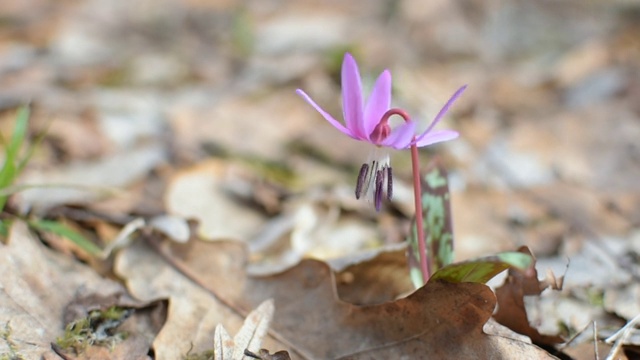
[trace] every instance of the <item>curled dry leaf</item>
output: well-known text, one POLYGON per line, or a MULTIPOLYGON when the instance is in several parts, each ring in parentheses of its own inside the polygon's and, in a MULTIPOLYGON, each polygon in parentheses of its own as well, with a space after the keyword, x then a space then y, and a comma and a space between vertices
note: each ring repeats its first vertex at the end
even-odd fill
MULTIPOLYGON (((549 276, 547 280, 540 282, 537 277, 537 271, 533 268, 531 271, 523 272, 511 269, 509 270, 507 279, 503 285, 496 290, 496 294, 499 306, 494 318, 501 324, 521 334, 529 336, 534 343, 539 344, 552 345, 564 342, 563 338, 559 336, 541 334, 534 328, 529 323, 524 302, 524 296, 534 295, 538 297, 546 288, 551 286, 555 289, 562 284, 562 277, 559 281, 554 275, 549 276)), ((525 247, 521 247, 518 251, 532 256, 531 252, 525 247)))
POLYGON ((160 232, 172 240, 181 243, 188 242, 190 235, 190 227, 186 219, 177 216, 165 215, 160 215, 153 218, 149 221, 149 226, 155 230, 160 232))
MULTIPOLYGON (((486 285, 468 283, 454 284, 436 281, 421 288, 406 298, 378 305, 358 306, 337 299, 334 275, 327 264, 313 260, 304 260, 294 267, 281 273, 263 277, 248 277, 244 270, 247 256, 244 246, 238 243, 193 241, 187 244, 153 243, 161 257, 142 244, 122 250, 116 262, 116 271, 125 278, 132 293, 151 293, 155 284, 148 280, 149 272, 140 267, 152 267, 156 279, 171 270, 168 261, 182 273, 218 299, 225 312, 244 315, 266 299, 273 298, 277 310, 269 334, 286 345, 285 349, 298 359, 329 359, 397 358, 404 356, 439 359, 446 358, 469 359, 485 358, 524 359, 546 359, 551 358, 546 352, 532 345, 504 337, 484 334, 482 327, 491 316, 496 301, 492 291, 486 285)), ((185 283, 185 278, 174 274, 174 283, 185 283)))

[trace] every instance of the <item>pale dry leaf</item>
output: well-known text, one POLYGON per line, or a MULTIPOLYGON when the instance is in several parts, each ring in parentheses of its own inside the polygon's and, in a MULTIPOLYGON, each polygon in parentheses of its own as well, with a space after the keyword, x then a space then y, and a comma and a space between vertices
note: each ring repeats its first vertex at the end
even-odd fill
MULTIPOLYGON (((172 109, 169 121, 176 134, 177 142, 191 148, 193 144, 214 143, 221 148, 242 154, 257 155, 271 159, 290 155, 286 145, 289 141, 307 130, 311 121, 301 121, 315 116, 309 110, 308 105, 290 90, 272 89, 257 97, 231 96, 223 96, 216 103, 196 108, 192 106, 172 109)), ((226 88, 222 91, 228 94, 233 90, 226 88)), ((321 117, 316 124, 322 122, 321 117)))
POLYGON ((69 165, 39 172, 31 171, 22 178, 21 183, 33 185, 42 185, 41 188, 33 188, 19 193, 12 199, 19 208, 23 211, 34 209, 42 211, 61 204, 86 204, 108 195, 113 195, 117 189, 125 186, 145 176, 147 172, 166 159, 165 149, 158 145, 150 145, 145 147, 108 156, 96 162, 75 162, 69 165), (55 192, 49 185, 55 187, 55 192))
POLYGON ((265 301, 249 314, 245 320, 243 325, 238 333, 234 337, 234 346, 235 344, 233 359, 249 359, 244 356, 244 350, 249 350, 256 353, 261 347, 262 340, 266 335, 275 310, 273 300, 270 299, 265 301))
POLYGON ((299 262, 302 258, 307 257, 331 261, 342 258, 363 255, 362 252, 371 253, 368 249, 380 247, 381 239, 375 229, 353 216, 342 216, 340 206, 333 204, 328 209, 319 203, 327 201, 324 195, 321 199, 317 197, 298 199, 295 204, 289 204, 289 208, 281 215, 267 222, 249 244, 254 260, 249 266, 249 272, 255 275, 271 274, 285 270, 299 262))
POLYGON ((100 255, 101 259, 107 259, 111 254, 115 250, 126 246, 131 243, 133 234, 145 226, 145 222, 143 218, 136 218, 125 225, 120 231, 114 239, 105 247, 100 255))
POLYGON ((215 329, 214 336, 214 360, 224 360, 233 359, 234 345, 234 341, 228 333, 221 324, 218 324, 215 329))
POLYGON ((638 301, 640 297, 640 285, 636 283, 608 287, 604 293, 603 305, 606 310, 619 316, 627 320, 630 320, 640 313, 640 305, 638 301))
POLYGON ((184 243, 188 241, 190 236, 190 228, 186 218, 169 215, 161 215, 153 218, 149 221, 149 226, 155 230, 160 232, 172 240, 180 243, 184 243))
POLYGON ((262 225, 264 221, 263 217, 256 211, 241 204, 224 190, 224 183, 234 182, 234 167, 227 162, 210 160, 194 167, 178 172, 169 183, 165 196, 165 205, 168 213, 173 216, 198 219, 200 225, 198 232, 202 237, 207 239, 228 238, 246 240, 255 234, 255 229, 262 225))

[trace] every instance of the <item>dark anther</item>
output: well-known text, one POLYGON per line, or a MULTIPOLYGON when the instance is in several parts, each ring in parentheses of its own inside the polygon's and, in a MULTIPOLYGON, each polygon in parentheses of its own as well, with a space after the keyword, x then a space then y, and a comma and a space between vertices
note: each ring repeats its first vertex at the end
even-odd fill
POLYGON ((362 192, 366 197, 366 195, 369 191, 370 186, 375 182, 375 175, 376 175, 379 164, 376 160, 372 161, 371 166, 365 179, 366 179, 364 183, 364 188, 362 192))
POLYGON ((356 199, 359 199, 362 194, 363 186, 367 178, 369 167, 367 163, 363 164, 361 168, 358 176, 357 181, 355 192, 356 199))
POLYGON ((383 189, 384 175, 384 171, 379 169, 376 173, 375 178, 375 183, 374 202, 376 210, 376 211, 380 211, 381 207, 383 189))
POLYGON ((390 200, 392 199, 393 193, 393 185, 392 170, 391 166, 386 168, 387 172, 387 199, 390 200))

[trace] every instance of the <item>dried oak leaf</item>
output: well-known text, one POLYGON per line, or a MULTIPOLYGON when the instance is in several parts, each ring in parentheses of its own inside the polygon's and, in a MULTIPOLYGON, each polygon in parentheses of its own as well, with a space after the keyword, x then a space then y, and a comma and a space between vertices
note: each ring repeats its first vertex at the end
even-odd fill
POLYGON ((210 242, 194 241, 187 244, 154 243, 162 258, 143 245, 131 247, 122 251, 116 265, 117 272, 127 280, 132 293, 151 291, 147 289, 133 289, 132 285, 143 288, 154 286, 149 280, 140 278, 140 266, 168 267, 170 262, 183 274, 207 290, 235 313, 245 316, 265 299, 273 298, 276 310, 269 334, 287 346, 286 350, 295 358, 312 359, 386 359, 403 357, 441 359, 445 358, 468 359, 486 358, 503 359, 548 359, 552 357, 542 350, 528 343, 483 333, 482 327, 492 314, 497 299, 486 285, 467 283, 455 284, 435 282, 418 290, 406 298, 378 305, 360 306, 347 303, 337 298, 334 274, 326 263, 313 260, 304 260, 294 267, 279 274, 261 277, 248 277, 245 273, 247 254, 244 246, 236 242, 210 242))
POLYGON ((372 305, 394 300, 404 294, 408 294, 415 289, 409 277, 406 256, 406 248, 380 252, 364 260, 357 260, 339 268, 332 264, 335 274, 337 293, 340 299, 349 303, 361 305, 372 305))

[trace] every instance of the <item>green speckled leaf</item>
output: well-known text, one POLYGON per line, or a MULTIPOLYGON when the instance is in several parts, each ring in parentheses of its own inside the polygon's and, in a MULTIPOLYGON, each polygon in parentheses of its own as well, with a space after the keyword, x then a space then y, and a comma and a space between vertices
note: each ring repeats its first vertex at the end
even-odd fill
POLYGON ((533 264, 534 260, 532 256, 519 252, 505 252, 495 255, 466 261, 449 265, 442 268, 435 272, 430 279, 430 281, 442 280, 454 283, 464 282, 485 283, 501 272, 511 267, 523 270, 530 268, 533 264))
MULTIPOLYGON (((439 269, 453 262, 453 234, 447 173, 437 161, 429 165, 428 169, 421 179, 422 193, 423 220, 424 232, 426 239, 427 254, 431 267, 430 272, 434 273, 439 269)), ((420 270, 420 257, 416 227, 414 219, 411 233, 408 239, 408 258, 411 279, 417 289, 425 283, 420 270)))

